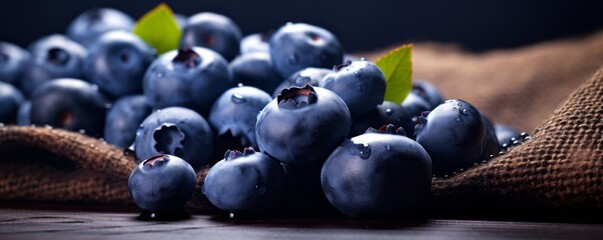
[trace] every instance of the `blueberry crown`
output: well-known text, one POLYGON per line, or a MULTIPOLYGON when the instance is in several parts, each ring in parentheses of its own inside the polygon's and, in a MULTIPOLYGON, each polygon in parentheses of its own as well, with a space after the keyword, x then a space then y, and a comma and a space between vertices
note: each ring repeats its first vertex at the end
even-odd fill
POLYGON ((161 155, 154 156, 147 159, 143 161, 143 166, 147 166, 152 168, 154 167, 158 167, 166 163, 170 159, 168 155, 163 154, 159 154, 161 155))
POLYGON ((401 127, 396 128, 393 124, 387 124, 389 125, 384 125, 378 129, 379 130, 370 127, 367 129, 365 133, 373 133, 392 134, 397 135, 406 136, 406 134, 403 128, 401 127))
POLYGON ((199 54, 195 52, 192 48, 190 48, 184 47, 186 48, 181 48, 178 50, 178 54, 176 56, 171 62, 181 64, 188 68, 193 68, 197 66, 201 63, 202 60, 199 54))
POLYGON ((243 149, 243 152, 236 150, 227 150, 224 155, 224 159, 227 160, 231 160, 242 157, 250 155, 255 153, 255 150, 252 148, 254 147, 248 147, 243 149))
POLYGON ((311 85, 307 84, 302 88, 298 87, 292 87, 283 89, 277 97, 277 101, 279 105, 279 107, 291 109, 297 108, 316 103, 318 98, 314 89, 311 85))

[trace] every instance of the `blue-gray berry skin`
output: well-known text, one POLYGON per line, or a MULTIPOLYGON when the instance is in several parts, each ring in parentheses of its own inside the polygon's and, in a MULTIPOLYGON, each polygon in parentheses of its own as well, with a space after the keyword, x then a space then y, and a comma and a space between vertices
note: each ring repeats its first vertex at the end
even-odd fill
POLYGON ((124 97, 115 102, 109 110, 106 118, 103 138, 107 142, 125 149, 131 146, 134 142, 136 135, 136 131, 138 127, 149 114, 151 114, 152 110, 148 104, 146 98, 142 95, 133 95, 124 97))
POLYGON ((133 18, 118 10, 110 8, 93 8, 82 13, 73 20, 69 25, 67 31, 67 36, 77 42, 85 46, 89 46, 95 42, 103 33, 116 30, 126 31, 130 31, 135 22, 133 18))
POLYGON ((314 88, 307 84, 304 88, 295 87, 284 89, 278 97, 270 102, 260 113, 257 118, 256 131, 256 136, 259 148, 264 152, 280 161, 292 165, 306 165, 312 163, 324 161, 331 151, 348 136, 351 125, 351 118, 346 105, 336 94, 326 89, 318 87, 314 88))
POLYGON ((416 92, 411 91, 406 97, 401 104, 401 106, 406 114, 410 117, 412 124, 406 124, 402 125, 407 134, 407 136, 414 139, 416 136, 415 130, 415 126, 418 122, 419 117, 421 116, 423 112, 427 112, 431 110, 436 107, 431 107, 429 103, 416 92))
POLYGON ((155 58, 155 50, 148 45, 141 39, 137 36, 131 33, 123 31, 112 31, 101 35, 97 41, 91 45, 84 66, 86 76, 89 81, 98 85, 100 90, 108 97, 112 99, 117 99, 127 95, 142 94, 142 82, 143 76, 148 67, 155 58))
POLYGON ((165 53, 153 62, 144 75, 143 84, 143 90, 144 94, 148 99, 149 103, 154 109, 158 109, 173 106, 180 106, 193 109, 204 116, 207 116, 215 100, 225 91, 237 85, 232 80, 232 76, 227 63, 218 53, 206 48, 194 47, 196 48, 175 50, 165 53))
POLYGON ((308 67, 329 68, 342 63, 343 59, 343 49, 339 41, 331 32, 319 27, 303 23, 288 23, 280 28, 271 38, 269 42, 269 50, 275 67, 282 77, 287 77, 298 71, 308 67))
POLYGON ((0 123, 8 124, 11 123, 15 123, 17 119, 17 115, 20 105, 24 102, 24 98, 20 91, 17 88, 10 84, 5 82, 0 82, 0 123))
POLYGON ((31 55, 29 60, 26 65, 26 69, 21 80, 19 87, 26 97, 30 97, 36 88, 53 79, 60 78, 71 78, 82 79, 84 76, 83 64, 87 54, 87 50, 79 44, 69 39, 63 35, 55 34, 40 39, 30 45, 28 49, 31 55))
POLYGON ((178 157, 171 155, 157 155, 144 160, 131 173, 128 180, 128 186, 130 194, 137 206, 143 210, 153 212, 163 212, 176 211, 180 210, 192 195, 196 184, 196 175, 194 170, 186 161, 178 157))
POLYGON ((233 81, 238 84, 242 84, 246 86, 251 86, 256 87, 268 93, 272 93, 278 85, 282 82, 282 78, 276 71, 273 66, 270 56, 267 52, 254 52, 250 53, 244 54, 234 59, 229 65, 231 71, 233 76, 233 81))
POLYGON ((402 106, 393 102, 385 101, 379 105, 375 108, 367 113, 359 116, 353 120, 352 128, 350 132, 349 137, 353 137, 365 133, 367 129, 372 128, 377 129, 384 125, 393 124, 393 125, 402 127, 408 133, 405 129, 412 128, 414 133, 414 125, 412 120, 412 116, 405 111, 402 106))
POLYGON ((140 161, 156 155, 163 154, 175 155, 185 160, 198 172, 202 166, 209 164, 212 153, 214 147, 213 136, 210 126, 204 118, 193 110, 181 107, 170 107, 155 111, 144 120, 136 132, 135 145, 136 158, 140 161))
POLYGON ((512 145, 511 138, 516 138, 518 137, 520 133, 512 127, 508 125, 504 124, 494 124, 495 133, 497 137, 499 144, 505 144, 512 145))
MULTIPOLYGON (((377 130, 372 129, 366 133, 347 140, 333 151, 322 167, 321 180, 323 190, 329 202, 343 214, 353 217, 392 217, 399 218, 412 217, 407 214, 411 213, 416 214, 429 198, 432 175, 432 165, 430 157, 423 147, 414 141, 402 135, 396 134, 396 129, 392 124, 377 130)), ((398 132, 404 132, 399 127, 398 132)))
POLYGON ((412 88, 411 92, 415 93, 418 96, 425 100, 429 105, 430 110, 436 107, 444 102, 444 99, 442 95, 435 85, 423 80, 412 80, 412 88))
POLYGON ((229 18, 223 15, 207 12, 202 12, 189 17, 183 29, 180 47, 191 47, 195 46, 207 48, 217 52, 229 61, 235 58, 240 51, 240 41, 242 37, 241 29, 229 18))
POLYGON ((486 124, 481 113, 473 106, 465 101, 454 99, 446 101, 427 114, 419 118, 419 124, 416 125, 416 141, 423 146, 430 156, 433 162, 433 172, 437 175, 444 175, 459 171, 461 169, 465 169, 477 162, 483 160, 483 154, 488 151, 490 144, 489 136, 486 124))
POLYGON ((88 135, 96 137, 101 137, 103 133, 103 128, 107 110, 106 100, 99 90, 97 86, 78 79, 63 78, 50 81, 39 87, 33 94, 31 100, 32 104, 30 114, 31 123, 35 125, 47 125, 72 131, 78 131, 83 130, 88 135))
POLYGON ((292 74, 286 78, 277 86, 272 94, 272 97, 275 98, 280 94, 283 89, 293 87, 303 87, 308 84, 314 87, 318 87, 324 76, 331 72, 331 69, 323 68, 319 68, 309 67, 298 71, 292 74))
POLYGON ((383 102, 385 93, 386 84, 386 80, 384 75, 377 65, 365 60, 349 61, 344 64, 339 65, 335 67, 332 72, 326 75, 320 84, 321 87, 328 89, 334 92, 342 98, 348 107, 353 118, 366 113, 370 111, 383 102))
POLYGON ((251 148, 246 148, 243 153, 235 150, 226 152, 224 159, 215 164, 209 171, 205 179, 203 186, 203 192, 207 197, 209 201, 221 210, 235 212, 266 213, 267 210, 274 209, 274 206, 282 196, 284 184, 284 173, 278 161, 265 154, 260 152, 256 152, 251 148))
POLYGON ((17 85, 25 69, 26 62, 27 62, 30 56, 28 52, 20 47, 14 44, 0 41, 0 82, 4 82, 12 84, 13 86, 17 85))
POLYGON ((245 54, 253 52, 264 52, 269 53, 269 40, 272 35, 272 33, 255 33, 243 37, 240 42, 240 51, 242 55, 245 54))
POLYGON ((255 130, 258 113, 273 99, 265 92, 255 87, 243 86, 232 88, 222 94, 214 104, 210 112, 208 120, 216 136, 216 140, 217 154, 221 154, 227 150, 240 148, 251 146, 259 150, 256 139, 255 130))
POLYGON ((16 124, 20 126, 27 126, 31 125, 30 115, 31 111, 31 102, 32 101, 28 100, 22 103, 19 108, 17 114, 16 124))

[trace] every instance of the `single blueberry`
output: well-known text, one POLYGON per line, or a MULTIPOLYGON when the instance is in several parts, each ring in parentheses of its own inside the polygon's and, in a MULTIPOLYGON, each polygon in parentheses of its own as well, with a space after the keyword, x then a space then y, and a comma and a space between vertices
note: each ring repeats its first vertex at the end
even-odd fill
POLYGON ((73 20, 69 25, 67 31, 67 35, 70 38, 86 47, 92 44, 104 33, 115 30, 130 31, 135 22, 133 18, 118 10, 110 8, 92 8, 82 13, 73 20))
POLYGON ((4 82, 9 83, 15 86, 17 85, 25 69, 26 62, 27 62, 30 56, 28 52, 20 47, 11 43, 5 42, 0 42, 0 82, 4 82))
POLYGON ((136 95, 132 96, 128 96, 121 98, 113 104, 111 108, 109 109, 105 123, 103 139, 109 143, 125 149, 129 147, 134 143, 136 135, 136 131, 138 127, 143 121, 152 111, 151 107, 149 106, 145 97, 141 95, 136 95))
POLYGON ((240 53, 239 46, 242 35, 241 31, 237 25, 229 18, 223 15, 207 12, 202 12, 189 17, 183 29, 180 47, 183 48, 197 46, 207 48, 217 52, 229 61, 235 58, 235 56, 240 53))
POLYGON ((283 80, 273 67, 273 65, 270 56, 267 52, 255 52, 253 53, 244 54, 234 59, 229 65, 230 70, 231 70, 234 82, 243 85, 256 87, 271 94, 275 89, 283 80))
POLYGON ((20 106, 24 101, 24 97, 18 89, 12 85, 8 83, 0 81, 0 123, 7 124, 11 124, 16 122, 17 118, 17 114, 20 106))

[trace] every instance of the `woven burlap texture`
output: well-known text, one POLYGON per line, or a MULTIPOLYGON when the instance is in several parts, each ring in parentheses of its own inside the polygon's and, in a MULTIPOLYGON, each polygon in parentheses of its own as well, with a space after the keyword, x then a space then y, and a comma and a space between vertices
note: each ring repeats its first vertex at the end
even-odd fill
MULTIPOLYGON (((504 122, 534 132, 532 139, 503 155, 446 179, 434 179, 433 190, 435 204, 447 203, 451 206, 470 207, 486 199, 496 199, 504 205, 523 201, 547 207, 603 208, 603 146, 601 141, 603 105, 603 68, 593 74, 597 68, 603 65, 603 34, 596 34, 589 37, 540 44, 527 48, 478 54, 463 53, 440 45, 416 45, 413 55, 415 76, 433 82, 442 89, 444 96, 467 99, 488 114, 496 122, 504 122), (506 86, 502 92, 497 89, 501 86, 506 86), (569 97, 569 93, 583 82, 569 97), (534 130, 531 126, 541 126, 534 130)), ((131 171, 137 164, 131 154, 98 140, 75 133, 44 127, 27 127, 5 126, 0 129, 0 201, 60 202, 97 203, 117 205, 132 204, 127 187, 127 179, 131 171)), ((211 209, 199 188, 206 172, 206 167, 198 175, 199 182, 193 198, 188 204, 189 209, 204 210, 211 209)))

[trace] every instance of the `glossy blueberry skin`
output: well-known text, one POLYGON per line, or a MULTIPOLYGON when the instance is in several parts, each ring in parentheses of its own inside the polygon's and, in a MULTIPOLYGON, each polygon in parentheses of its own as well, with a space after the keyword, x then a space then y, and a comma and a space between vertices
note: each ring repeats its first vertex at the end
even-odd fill
POLYGON ((130 195, 138 207, 144 210, 154 212, 159 211, 180 210, 192 195, 196 184, 196 174, 192 167, 184 160, 178 157, 171 155, 158 155, 149 158, 141 162, 131 173, 128 180, 128 186, 130 195))
POLYGON ((207 116, 215 100, 225 91, 237 85, 232 80, 232 76, 227 63, 220 55, 210 49, 196 47, 192 49, 173 50, 162 55, 152 63, 146 72, 143 79, 143 90, 144 94, 148 99, 149 103, 154 109, 158 109, 173 106, 180 106, 190 108, 198 112, 204 116, 207 116))
POLYGON ((343 49, 337 38, 331 33, 323 28, 303 23, 288 23, 280 28, 271 38, 269 42, 269 51, 275 67, 282 77, 287 77, 294 73, 307 67, 330 68, 343 62, 343 49))
POLYGON ((30 97, 33 92, 36 88, 53 79, 60 78, 71 78, 82 79, 84 75, 83 65, 87 54, 87 50, 79 44, 62 35, 55 34, 40 39, 30 45, 29 50, 31 57, 26 65, 26 70, 23 75, 19 87, 26 97, 30 97))
POLYGON ((246 148, 243 153, 238 151, 227 151, 224 159, 216 163, 208 172, 203 185, 203 193, 207 196, 208 200, 218 208, 222 210, 234 212, 247 212, 260 213, 273 208, 282 195, 284 184, 284 173, 278 161, 263 153, 254 151, 246 148))
POLYGON ((16 124, 20 126, 27 126, 31 125, 30 115, 31 111, 31 105, 32 105, 30 100, 23 101, 19 108, 17 113, 16 124))
POLYGON ((137 159, 141 161, 150 157, 161 154, 167 154, 177 156, 187 161, 193 168, 197 172, 203 166, 207 165, 210 161, 214 145, 213 138, 213 134, 209 125, 205 119, 200 115, 192 110, 181 107, 170 107, 163 109, 157 110, 144 119, 137 131, 134 146, 137 159))
POLYGON ((390 124, 401 127, 405 130, 412 127, 414 130, 414 125, 412 121, 412 117, 398 104, 389 101, 385 101, 372 110, 365 114, 358 116, 353 122, 349 137, 357 136, 365 133, 368 128, 378 129, 382 126, 390 124))
POLYGON ((332 72, 326 75, 320 84, 321 87, 331 90, 341 97, 349 108, 351 115, 353 119, 358 116, 367 113, 383 102, 385 93, 386 83, 385 77, 379 67, 368 61, 361 60, 357 61, 349 61, 334 68, 332 72))
POLYGON ((240 50, 241 54, 245 54, 253 52, 264 52, 269 53, 269 40, 272 35, 271 33, 255 33, 243 37, 240 42, 240 50))
POLYGON ((67 31, 67 36, 77 42, 87 47, 94 43, 103 33, 116 30, 127 31, 131 30, 135 23, 134 19, 126 14, 118 10, 110 8, 93 8, 82 13, 73 20, 69 25, 67 31))
POLYGON ((235 58, 235 57, 240 51, 240 41, 242 37, 241 29, 229 18, 223 15, 207 12, 202 12, 189 17, 184 28, 183 28, 180 46, 183 47, 190 47, 195 46, 207 48, 217 52, 229 61, 235 58))
POLYGON ((233 78, 234 83, 240 83, 246 86, 251 86, 256 87, 271 94, 282 81, 282 79, 273 66, 270 56, 267 52, 254 52, 252 53, 244 54, 234 59, 229 65, 233 78))
POLYGON ((129 147, 134 143, 136 135, 136 130, 146 117, 151 114, 152 110, 148 104, 146 98, 142 95, 133 95, 124 97, 115 102, 109 110, 106 118, 103 137, 106 142, 120 147, 125 149, 129 147))
POLYGON ((481 158, 488 141, 487 127, 481 114, 475 107, 463 100, 454 99, 448 100, 434 109, 425 117, 423 116, 419 118, 419 124, 416 125, 416 141, 423 146, 430 156, 433 162, 433 174, 440 175, 450 174, 458 171, 462 168, 466 169, 475 163, 482 160, 481 158))
POLYGON ((494 124, 494 128, 496 136, 498 141, 501 145, 506 143, 509 145, 513 144, 510 142, 511 138, 516 138, 518 137, 520 133, 509 125, 501 124, 494 124))
POLYGON ((388 130, 394 133, 387 134, 383 132, 371 131, 347 140, 334 150, 322 167, 321 180, 323 190, 330 203, 342 213, 351 217, 392 217, 401 218, 408 217, 409 212, 419 211, 429 197, 432 177, 432 170, 431 159, 423 147, 414 141, 402 135, 395 135, 394 125, 389 125, 388 130))
POLYGON ((100 36, 98 40, 90 46, 88 54, 84 64, 85 73, 88 80, 93 83, 98 85, 100 90, 108 97, 112 99, 117 99, 123 96, 142 93, 142 79, 147 68, 155 58, 155 50, 146 44, 142 39, 131 33, 123 31, 111 31, 100 36))
POLYGON ((50 81, 37 89, 34 93, 31 99, 32 104, 31 108, 30 117, 31 123, 35 125, 47 125, 58 128, 74 131, 84 130, 86 134, 96 137, 102 136, 107 109, 106 101, 96 86, 82 80, 76 79, 63 78, 50 81))
POLYGON ((292 74, 288 77, 283 80, 275 89, 272 95, 274 99, 280 94, 283 89, 291 87, 303 87, 307 84, 310 84, 312 86, 318 87, 324 76, 331 72, 331 69, 321 68, 316 68, 310 67, 298 71, 292 74))
POLYGON ((404 129, 409 137, 414 139, 416 134, 415 133, 415 126, 418 122, 418 118, 420 117, 423 112, 429 111, 433 109, 427 101, 421 97, 415 92, 411 91, 406 97, 401 104, 401 106, 406 113, 410 117, 412 124, 407 124, 401 125, 404 129))
POLYGON ((270 102, 260 113, 257 118, 256 131, 256 136, 259 148, 264 152, 282 162, 292 165, 306 165, 312 163, 324 161, 331 151, 348 136, 351 125, 351 118, 346 105, 336 94, 326 89, 318 87, 314 88, 309 85, 303 88, 295 87, 284 89, 278 97, 270 102))
POLYGON ((24 101, 24 98, 20 91, 17 88, 10 84, 5 82, 0 82, 0 123, 6 124, 15 123, 17 118, 17 114, 20 106, 24 101))
POLYGON ((16 87, 24 71, 26 63, 30 57, 28 52, 20 47, 11 43, 5 42, 0 42, 0 82, 4 82, 9 83, 16 87))
POLYGON ((494 125, 484 113, 480 111, 485 128, 486 132, 484 142, 484 148, 481 156, 480 157, 481 160, 487 160, 495 156, 497 156, 500 151, 500 144, 497 137, 496 132, 494 125))
POLYGON ((255 87, 244 86, 232 88, 222 94, 214 104, 210 112, 208 121, 217 137, 216 142, 219 154, 230 149, 240 149, 244 147, 251 146, 256 149, 259 149, 256 139, 255 130, 258 114, 266 105, 272 101, 272 97, 265 92, 255 87))
POLYGON ((411 92, 415 94, 426 101, 430 105, 429 110, 433 109, 444 102, 444 99, 442 95, 435 85, 423 80, 412 80, 412 88, 411 92))

